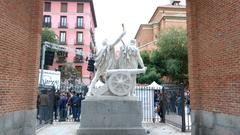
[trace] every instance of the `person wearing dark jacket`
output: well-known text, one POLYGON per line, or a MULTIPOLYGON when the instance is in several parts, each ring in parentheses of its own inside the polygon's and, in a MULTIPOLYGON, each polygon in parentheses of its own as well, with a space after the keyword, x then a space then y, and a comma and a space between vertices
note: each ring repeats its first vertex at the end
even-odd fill
POLYGON ((167 100, 165 94, 166 93, 161 93, 159 99, 160 113, 161 122, 160 120, 161 123, 165 123, 165 119, 166 109, 167 100))
POLYGON ((80 110, 81 100, 79 96, 79 92, 77 95, 74 91, 73 94, 74 94, 73 97, 71 99, 72 104, 73 114, 74 121, 79 121, 80 119, 79 120, 80 114, 80 110))
POLYGON ((48 97, 47 90, 42 90, 40 95, 39 98, 39 102, 40 116, 40 124, 42 124, 42 120, 46 121, 44 122, 47 123, 48 113, 48 109, 49 101, 48 97))
POLYGON ((54 96, 54 116, 56 121, 58 115, 59 103, 58 105, 60 97, 59 94, 59 92, 56 92, 54 96))
POLYGON ((65 94, 63 93, 62 93, 59 100, 59 107, 60 113, 60 117, 59 121, 65 121, 67 116, 67 107, 66 109, 67 103, 67 98, 65 94))

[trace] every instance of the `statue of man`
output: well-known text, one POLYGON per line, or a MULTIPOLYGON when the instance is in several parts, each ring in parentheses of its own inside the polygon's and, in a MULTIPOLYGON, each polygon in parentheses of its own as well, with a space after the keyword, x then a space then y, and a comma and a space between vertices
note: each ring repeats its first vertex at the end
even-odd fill
MULTIPOLYGON (((130 45, 125 45, 121 46, 120 51, 120 57, 118 61, 118 68, 121 69, 138 69, 138 65, 140 65, 141 68, 146 70, 146 67, 145 67, 142 59, 138 48, 137 49, 136 41, 137 40, 133 39, 130 41, 130 45)), ((132 74, 131 76, 134 84, 135 87, 136 85, 136 74, 132 74)), ((130 92, 131 97, 133 95, 134 89, 130 92)))
POLYGON ((92 90, 95 86, 96 82, 100 79, 100 77, 104 75, 108 69, 114 69, 116 65, 115 50, 115 45, 119 43, 124 35, 126 34, 125 30, 124 25, 122 25, 123 29, 123 31, 119 38, 113 43, 109 45, 106 38, 103 42, 103 46, 99 52, 97 53, 95 61, 95 64, 94 64, 97 69, 97 70, 93 79, 89 87, 89 91, 87 95, 89 96, 92 95, 92 90))

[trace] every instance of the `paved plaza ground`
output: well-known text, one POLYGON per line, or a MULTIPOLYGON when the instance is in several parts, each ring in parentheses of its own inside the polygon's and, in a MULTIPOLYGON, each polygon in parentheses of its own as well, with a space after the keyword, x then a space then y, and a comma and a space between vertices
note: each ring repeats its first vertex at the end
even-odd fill
MULTIPOLYGON (((76 135, 76 132, 79 127, 79 123, 71 122, 63 122, 59 123, 57 122, 52 125, 46 126, 38 130, 37 131, 37 135, 76 135)), ((144 124, 145 128, 150 131, 150 134, 148 135, 191 135, 191 133, 189 132, 182 133, 179 129, 173 127, 166 124, 161 124, 157 123, 159 124, 144 124)))

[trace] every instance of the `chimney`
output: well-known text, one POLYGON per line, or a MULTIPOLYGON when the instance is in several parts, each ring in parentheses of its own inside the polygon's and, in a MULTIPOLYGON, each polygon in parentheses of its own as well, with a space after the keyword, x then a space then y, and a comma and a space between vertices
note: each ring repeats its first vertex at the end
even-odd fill
POLYGON ((170 0, 171 4, 171 5, 175 6, 179 6, 181 1, 182 0, 170 0))

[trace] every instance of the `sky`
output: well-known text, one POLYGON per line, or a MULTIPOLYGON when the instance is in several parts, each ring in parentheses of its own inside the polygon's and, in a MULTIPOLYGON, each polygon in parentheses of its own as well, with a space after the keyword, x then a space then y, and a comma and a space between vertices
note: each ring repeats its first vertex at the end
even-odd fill
POLYGON ((124 43, 129 43, 131 39, 133 39, 135 36, 140 25, 141 24, 145 24, 149 21, 157 7, 161 5, 165 5, 170 4, 170 0, 92 0, 94 1, 94 5, 97 23, 97 27, 95 30, 96 43, 98 48, 101 46, 102 42, 104 39, 108 39, 109 43, 113 43, 120 35, 122 31, 122 27, 121 24, 124 24, 126 30, 126 34, 123 38, 124 43))

